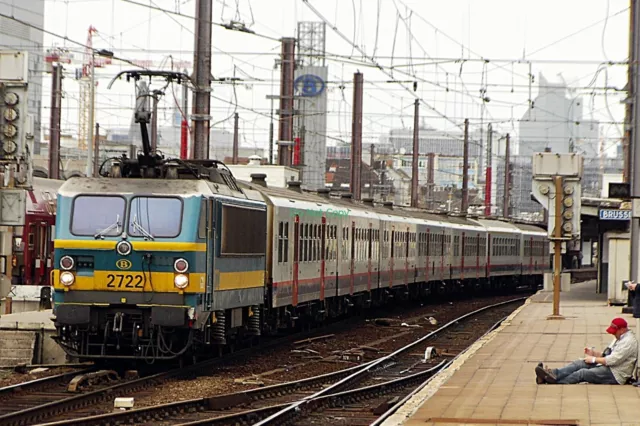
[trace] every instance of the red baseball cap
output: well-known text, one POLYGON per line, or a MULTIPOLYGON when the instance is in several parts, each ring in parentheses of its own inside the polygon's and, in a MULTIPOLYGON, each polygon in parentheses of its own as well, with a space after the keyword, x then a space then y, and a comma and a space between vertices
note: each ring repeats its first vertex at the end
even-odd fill
POLYGON ((615 318, 607 329, 606 332, 610 334, 615 334, 617 330, 625 328, 627 328, 627 321, 622 318, 615 318))

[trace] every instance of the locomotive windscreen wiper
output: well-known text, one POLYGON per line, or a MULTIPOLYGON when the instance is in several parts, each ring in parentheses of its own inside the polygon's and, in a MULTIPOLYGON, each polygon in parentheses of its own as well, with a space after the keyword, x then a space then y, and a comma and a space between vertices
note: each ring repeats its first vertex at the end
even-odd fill
POLYGON ((113 228, 120 229, 120 227, 119 214, 118 213, 116 219, 115 223, 114 223, 103 230, 98 232, 94 235, 95 240, 96 239, 101 238, 99 239, 104 239, 104 234, 105 234, 112 230, 113 228))
POLYGON ((139 232, 145 236, 145 238, 147 238, 151 240, 155 240, 154 236, 151 233, 144 229, 142 225, 138 223, 137 219, 137 215, 134 215, 132 222, 133 227, 139 232))

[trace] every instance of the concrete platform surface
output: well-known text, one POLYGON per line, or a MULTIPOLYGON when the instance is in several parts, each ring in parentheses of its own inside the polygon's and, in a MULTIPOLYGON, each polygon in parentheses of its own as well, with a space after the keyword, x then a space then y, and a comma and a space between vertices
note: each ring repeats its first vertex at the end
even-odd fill
POLYGON ((42 329, 49 330, 55 330, 55 326, 51 318, 53 314, 51 309, 47 310, 26 312, 3 315, 0 316, 0 329, 27 330, 38 330, 42 329))
POLYGON ((551 368, 559 367, 583 356, 584 346, 595 346, 600 351, 609 344, 613 337, 605 332, 612 319, 618 316, 625 318, 637 336, 636 321, 628 314, 621 314, 621 307, 608 306, 605 294, 595 294, 595 281, 572 285, 570 292, 561 294, 560 312, 565 320, 549 320, 545 318, 552 313, 552 294, 541 292, 533 296, 500 327, 475 344, 448 369, 412 397, 391 417, 384 422, 385 426, 398 425, 415 426, 457 424, 508 425, 513 424, 640 425, 640 389, 629 385, 536 385, 534 367, 541 361, 551 368))
POLYGON ((53 310, 25 312, 0 316, 0 367, 7 367, 22 364, 61 364, 68 361, 67 356, 57 343, 50 337, 56 334, 54 323, 51 319, 53 310))

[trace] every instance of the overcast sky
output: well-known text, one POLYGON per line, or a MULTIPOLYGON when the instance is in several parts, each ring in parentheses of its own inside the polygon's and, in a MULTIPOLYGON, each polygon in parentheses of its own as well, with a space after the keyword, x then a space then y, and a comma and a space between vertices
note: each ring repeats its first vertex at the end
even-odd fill
MULTIPOLYGON (((552 81, 563 78, 584 95, 585 115, 601 121, 607 148, 619 138, 620 127, 614 124, 623 120, 622 89, 626 83, 626 65, 605 66, 607 72, 596 73, 601 62, 626 60, 628 53, 628 0, 540 0, 535 2, 518 0, 451 0, 447 1, 399 0, 214 0, 213 22, 241 20, 258 34, 277 39, 296 36, 296 22, 322 20, 306 3, 316 8, 328 22, 326 47, 329 70, 328 134, 337 139, 350 141, 353 72, 362 71, 365 79, 364 138, 371 141, 392 128, 412 126, 413 81, 418 81, 417 95, 422 99, 422 112, 428 125, 451 132, 457 131, 467 117, 474 127, 493 121, 495 130, 517 134, 518 122, 528 107, 529 96, 535 97, 539 72, 552 81), (482 113, 480 89, 484 87, 490 100, 482 113), (386 73, 372 66, 373 61, 385 67, 386 73), (536 79, 531 85, 528 76, 530 71, 536 79), (365 57, 353 44, 365 51, 365 57)), ((93 47, 112 49, 117 56, 129 59, 152 59, 169 67, 169 54, 174 60, 193 61, 194 20, 149 8, 157 7, 193 17, 196 0, 45 0, 45 29, 85 44, 90 24, 98 30, 93 47)), ((265 96, 276 92, 280 72, 273 67, 279 53, 279 41, 231 31, 213 26, 213 75, 217 77, 240 77, 251 81, 236 87, 244 145, 264 146, 268 137, 270 102, 265 96)), ((119 81, 112 90, 105 90, 109 80, 120 70, 132 67, 114 61, 113 65, 98 71, 97 121, 104 127, 130 125, 134 85, 119 81)), ((45 46, 64 45, 75 51, 76 64, 67 65, 68 77, 65 82, 67 108, 63 113, 63 127, 74 133, 78 120, 77 100, 78 88, 71 76, 82 60, 82 47, 45 34, 45 46)), ((214 127, 232 129, 232 119, 234 96, 231 86, 214 84, 212 111, 214 127)), ((175 96, 169 90, 162 104, 161 123, 170 121, 175 96)), ((47 77, 43 91, 47 100, 50 86, 47 77)), ((49 108, 43 109, 43 123, 48 123, 49 108)))

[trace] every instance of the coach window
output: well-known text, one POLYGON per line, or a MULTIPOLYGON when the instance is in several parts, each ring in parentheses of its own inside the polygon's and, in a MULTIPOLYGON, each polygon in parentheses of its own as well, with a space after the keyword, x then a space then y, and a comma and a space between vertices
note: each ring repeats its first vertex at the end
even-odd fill
POLYGON ((278 263, 282 263, 283 261, 283 256, 284 234, 284 224, 283 222, 279 222, 278 229, 278 263))
POLYGON ((321 234, 320 230, 321 230, 319 225, 315 225, 314 227, 315 237, 315 246, 316 244, 315 251, 315 261, 319 261, 321 257, 320 255, 321 245, 321 234))
POLYGON ((289 223, 285 221, 284 226, 284 234, 283 241, 284 239, 283 248, 284 248, 283 253, 283 262, 286 263, 288 262, 288 258, 289 238, 289 223))
POLYGON ((310 224, 309 223, 308 228, 307 241, 308 239, 307 248, 307 261, 310 262, 314 260, 314 238, 313 229, 314 225, 310 224))
POLYGON ((305 240, 304 235, 304 224, 300 224, 299 241, 299 246, 298 261, 303 263, 304 259, 304 244, 305 240))
POLYGON ((314 249, 315 243, 314 226, 313 224, 309 224, 308 233, 308 244, 307 261, 312 262, 310 261, 314 261, 314 249))
POLYGON ((305 224, 305 231, 304 229, 305 235, 305 240, 304 261, 307 262, 310 260, 311 249, 310 246, 310 228, 309 224, 305 224))
POLYGON ((314 235, 313 233, 314 227, 313 223, 308 225, 307 246, 307 261, 310 262, 314 260, 314 235))
POLYGON ((330 254, 331 248, 330 250, 331 244, 331 225, 326 225, 325 228, 325 250, 324 259, 326 260, 330 260, 330 254))
POLYGON ((315 237, 316 239, 315 230, 315 225, 311 224, 309 226, 309 245, 308 260, 311 262, 315 261, 315 244, 316 242, 315 237))
POLYGON ((314 246, 314 236, 313 231, 314 225, 309 223, 308 228, 307 241, 307 261, 310 262, 314 260, 314 252, 313 254, 314 246))

